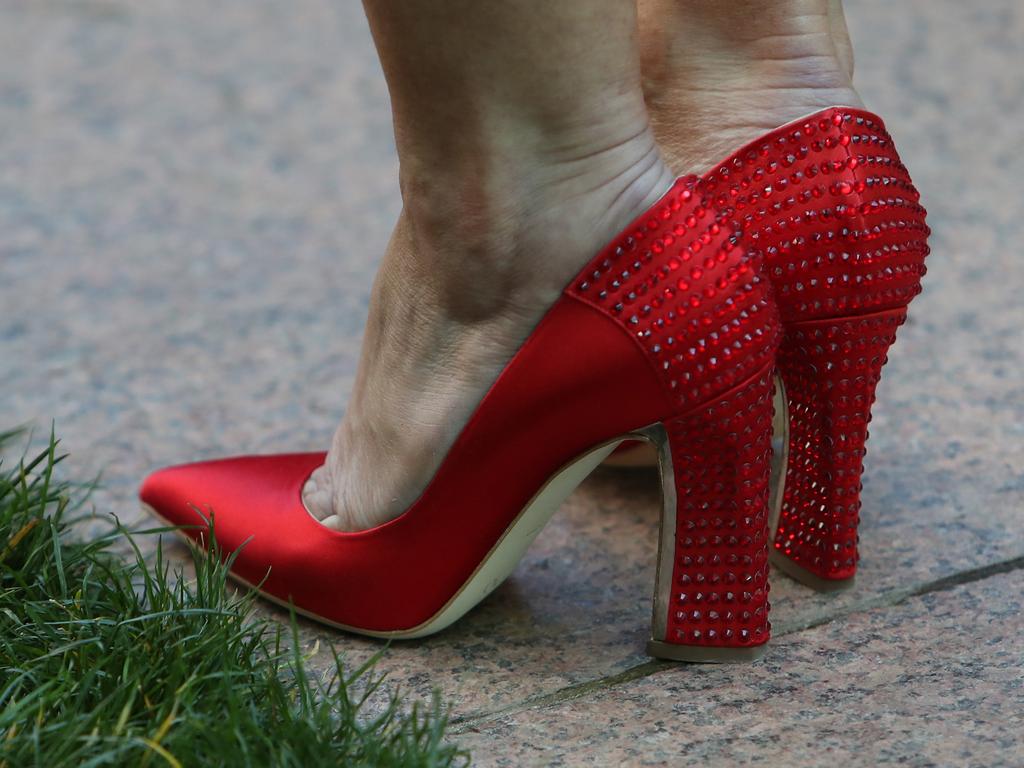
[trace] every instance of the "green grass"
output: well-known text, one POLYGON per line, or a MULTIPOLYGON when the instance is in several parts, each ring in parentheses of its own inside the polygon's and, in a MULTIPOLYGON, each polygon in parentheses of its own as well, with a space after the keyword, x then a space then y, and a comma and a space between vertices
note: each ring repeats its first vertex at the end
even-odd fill
MULTIPOLYGON (((61 460, 52 437, 48 449, 12 464, 0 464, 0 763, 2 767, 75 765, 222 766, 444 766, 468 764, 468 756, 446 741, 447 718, 436 697, 427 706, 406 706, 395 692, 386 693, 372 663, 348 671, 335 651, 333 674, 318 676, 306 669, 295 629, 252 616, 252 594, 240 596, 225 588, 226 570, 217 554, 194 553, 194 580, 169 567, 160 548, 146 560, 132 535, 113 520, 104 534, 81 540, 69 532, 78 521, 94 516, 87 506, 90 487, 57 480, 54 469, 61 460), (133 555, 123 558, 113 549, 128 538, 133 555)), ((9 447, 17 432, 0 433, 0 450, 9 447)))

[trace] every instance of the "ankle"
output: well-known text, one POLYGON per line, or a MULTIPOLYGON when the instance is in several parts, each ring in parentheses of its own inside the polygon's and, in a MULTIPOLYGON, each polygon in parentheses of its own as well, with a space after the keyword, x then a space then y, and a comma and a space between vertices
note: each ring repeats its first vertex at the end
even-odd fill
POLYGON ((479 323, 512 308, 520 315, 546 309, 586 261, 637 214, 654 203, 670 185, 673 177, 663 161, 643 114, 639 120, 531 138, 521 143, 469 143, 442 165, 418 157, 401 156, 402 224, 404 247, 389 249, 406 263, 400 269, 426 280, 452 321, 479 323))

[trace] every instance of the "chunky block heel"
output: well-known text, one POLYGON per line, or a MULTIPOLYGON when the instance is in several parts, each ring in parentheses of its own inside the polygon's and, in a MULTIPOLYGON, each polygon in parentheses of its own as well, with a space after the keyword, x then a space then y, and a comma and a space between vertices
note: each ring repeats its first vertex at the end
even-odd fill
POLYGON ((774 492, 772 529, 774 533, 772 560, 782 571, 819 590, 832 590, 850 587, 857 567, 861 479, 871 409, 886 354, 906 316, 906 308, 868 315, 794 324, 785 330, 778 360, 788 418, 787 459, 784 478, 774 492))
POLYGON ((768 592, 768 483, 771 446, 773 376, 769 366, 753 378, 705 406, 666 422, 657 438, 663 475, 664 503, 652 637, 647 650, 652 656, 685 661, 735 661, 759 658, 770 635, 768 592))
POLYGON ((929 230, 919 194, 879 116, 849 107, 834 107, 785 125, 740 149, 702 179, 711 205, 730 212, 750 246, 765 253, 765 271, 773 286, 784 328, 779 367, 786 396, 779 409, 783 440, 775 465, 772 561, 784 572, 821 591, 851 587, 857 564, 857 528, 860 505, 860 480, 870 407, 881 366, 908 304, 920 293, 927 255, 929 230))

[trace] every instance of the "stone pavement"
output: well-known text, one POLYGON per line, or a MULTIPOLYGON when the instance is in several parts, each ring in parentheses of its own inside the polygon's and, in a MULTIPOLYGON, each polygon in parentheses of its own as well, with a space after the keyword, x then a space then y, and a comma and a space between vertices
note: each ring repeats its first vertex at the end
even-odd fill
MULTIPOLYGON (((1024 765, 1024 524, 1024 267, 1013 243, 1022 238, 1024 7, 1013 1, 849 0, 848 11, 865 102, 884 116, 923 192, 935 234, 926 287, 901 335, 880 389, 866 474, 862 574, 854 592, 819 596, 777 574, 772 588, 776 639, 766 660, 750 665, 707 667, 652 663, 645 654, 659 490, 649 473, 599 471, 567 502, 509 581, 464 620, 436 638, 392 646, 382 663, 394 682, 423 697, 437 686, 451 706, 458 737, 480 765, 789 764, 1024 765)), ((53 417, 77 472, 105 472, 97 506, 137 521, 134 491, 144 472, 162 464, 235 453, 324 448, 350 390, 371 278, 399 205, 387 96, 359 4, 324 0, 224 0, 215 4, 159 0, 0 0, 0 427, 30 420, 45 429, 53 417)), ((305 642, 334 642, 355 662, 379 648, 372 642, 303 624, 305 642)))

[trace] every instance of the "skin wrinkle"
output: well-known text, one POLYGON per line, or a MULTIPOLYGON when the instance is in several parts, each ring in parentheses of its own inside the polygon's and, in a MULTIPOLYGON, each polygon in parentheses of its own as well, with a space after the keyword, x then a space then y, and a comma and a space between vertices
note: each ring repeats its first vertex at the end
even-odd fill
POLYGON ((830 29, 840 65, 847 77, 852 81, 854 70, 854 53, 847 26, 841 0, 829 0, 828 7, 828 13, 830 29))

